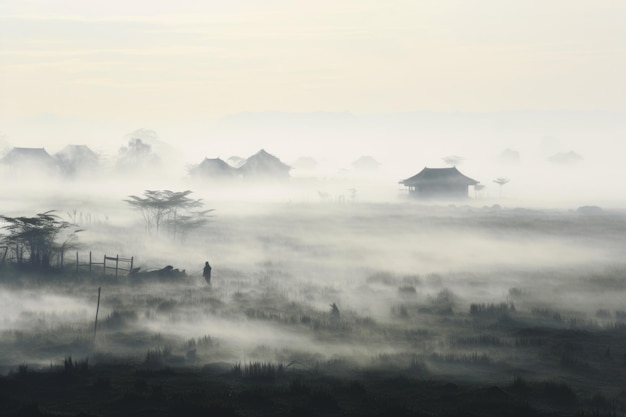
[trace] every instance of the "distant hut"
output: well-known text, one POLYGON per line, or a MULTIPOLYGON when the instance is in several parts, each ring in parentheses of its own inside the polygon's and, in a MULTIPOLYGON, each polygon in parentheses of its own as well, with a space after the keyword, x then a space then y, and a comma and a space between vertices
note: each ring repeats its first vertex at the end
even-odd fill
POLYGON ((462 174, 456 167, 446 168, 425 168, 417 174, 398 183, 408 186, 410 197, 421 198, 436 198, 451 199, 468 198, 468 187, 477 185, 479 182, 462 174))
POLYGON ((0 161, 5 167, 8 173, 19 176, 31 176, 56 174, 58 171, 58 165, 56 160, 43 148, 29 148, 15 147, 3 158, 0 161))
POLYGON ((212 179, 219 179, 232 178, 236 176, 237 170, 220 158, 205 158, 200 164, 190 169, 189 173, 193 178, 212 179))
POLYGON ((55 155, 62 173, 67 176, 74 177, 81 175, 94 175, 99 169, 100 159, 98 155, 85 145, 68 145, 57 153, 55 155))
POLYGON ((354 169, 361 172, 370 171, 374 171, 378 169, 380 165, 380 163, 370 156, 362 156, 356 160, 351 164, 354 169))
POLYGON ((246 162, 237 170, 242 174, 244 178, 255 179, 284 179, 289 178, 289 172, 291 167, 283 163, 276 157, 268 153, 262 149, 254 155, 246 159, 246 162))
POLYGON ((549 161, 553 164, 562 165, 571 165, 579 163, 583 161, 583 157, 574 151, 566 152, 557 153, 549 157, 549 161))

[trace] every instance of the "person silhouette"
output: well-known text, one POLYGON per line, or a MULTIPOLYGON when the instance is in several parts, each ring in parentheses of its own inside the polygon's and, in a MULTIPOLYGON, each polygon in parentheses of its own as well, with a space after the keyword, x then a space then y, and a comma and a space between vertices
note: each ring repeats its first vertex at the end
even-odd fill
POLYGON ((206 261, 205 264, 203 271, 203 276, 206 281, 210 286, 211 283, 211 272, 212 268, 209 263, 210 262, 206 261))

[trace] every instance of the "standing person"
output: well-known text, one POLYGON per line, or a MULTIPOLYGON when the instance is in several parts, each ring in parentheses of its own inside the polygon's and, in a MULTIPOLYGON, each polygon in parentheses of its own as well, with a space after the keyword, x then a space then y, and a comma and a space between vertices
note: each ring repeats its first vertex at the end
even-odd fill
POLYGON ((203 271, 203 276, 206 281, 210 286, 211 283, 211 272, 212 268, 209 263, 210 262, 206 261, 205 264, 203 271))

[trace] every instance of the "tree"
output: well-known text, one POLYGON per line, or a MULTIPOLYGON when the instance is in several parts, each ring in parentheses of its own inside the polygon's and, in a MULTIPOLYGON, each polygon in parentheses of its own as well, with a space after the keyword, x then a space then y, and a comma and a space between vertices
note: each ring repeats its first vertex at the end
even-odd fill
POLYGON ((446 164, 453 167, 458 165, 461 164, 464 160, 464 158, 460 156, 456 155, 450 155, 443 158, 442 159, 446 164))
POLYGON ((208 222, 208 213, 214 210, 212 209, 196 212, 191 209, 203 207, 203 204, 201 200, 190 199, 188 196, 193 192, 189 190, 178 192, 167 190, 146 190, 143 197, 131 195, 125 202, 141 212, 143 216, 147 233, 153 233, 157 237, 161 230, 161 226, 165 225, 170 236, 175 240, 180 233, 182 237, 195 227, 199 227, 208 222))
POLYGON ((174 219, 170 219, 166 220, 166 224, 168 224, 168 230, 170 230, 170 235, 174 239, 179 238, 181 242, 184 242, 191 231, 199 229, 205 226, 210 221, 208 213, 212 212, 213 208, 208 210, 206 210, 195 212, 190 212, 187 214, 180 214, 174 219))
POLYGON ((492 181, 500 186, 500 200, 502 197, 502 187, 510 181, 508 178, 503 177, 499 177, 492 181))
POLYGON ((482 192, 486 187, 485 185, 481 184, 478 184, 474 185, 474 190, 475 196, 477 199, 482 197, 482 192))
POLYGON ((38 214, 34 217, 12 217, 0 215, 1 220, 8 223, 1 228, 8 231, 8 235, 2 237, 2 241, 8 246, 15 247, 19 254, 19 246, 28 253, 32 265, 46 269, 50 269, 50 262, 53 254, 58 254, 62 257, 66 251, 74 246, 77 239, 76 235, 82 229, 73 229, 74 224, 61 220, 53 210, 38 214))
POLYGON ((128 142, 128 146, 120 148, 118 152, 118 159, 115 167, 119 170, 128 172, 146 169, 153 169, 159 166, 161 161, 158 155, 152 151, 152 146, 141 138, 135 137, 131 137, 128 142))

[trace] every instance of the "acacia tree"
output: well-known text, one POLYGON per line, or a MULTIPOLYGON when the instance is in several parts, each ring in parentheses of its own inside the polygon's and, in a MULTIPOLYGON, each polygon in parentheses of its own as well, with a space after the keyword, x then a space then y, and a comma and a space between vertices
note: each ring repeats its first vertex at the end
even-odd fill
POLYGON ((494 180, 493 181, 493 182, 498 184, 500 188, 500 200, 502 197, 502 190, 503 186, 509 182, 510 182, 510 179, 503 177, 499 177, 494 180))
POLYGON ((170 226, 169 229, 175 233, 169 232, 173 239, 179 238, 181 242, 185 242, 188 235, 192 230, 196 230, 205 226, 210 220, 208 213, 212 212, 214 210, 212 209, 188 213, 179 215, 174 219, 169 219, 165 222, 170 226))
POLYGON ((464 158, 460 156, 456 155, 450 155, 443 158, 441 158, 446 164, 452 167, 456 166, 460 164, 464 161, 464 158))
POLYGON ((63 256, 66 251, 74 246, 77 239, 76 235, 82 229, 73 229, 74 224, 61 220, 53 210, 38 214, 34 217, 12 217, 0 215, 0 219, 7 223, 1 228, 7 231, 8 235, 2 236, 1 240, 8 246, 15 247, 18 253, 20 247, 28 253, 31 265, 49 269, 51 257, 55 253, 63 256))
POLYGON ((161 230, 161 226, 165 225, 170 236, 174 239, 178 238, 179 233, 187 233, 191 228, 203 225, 208 221, 208 214, 213 209, 195 212, 191 209, 203 207, 202 201, 193 199, 187 196, 193 192, 189 190, 178 192, 167 190, 146 190, 143 197, 131 195, 125 202, 141 212, 145 223, 146 232, 158 236, 161 230))

